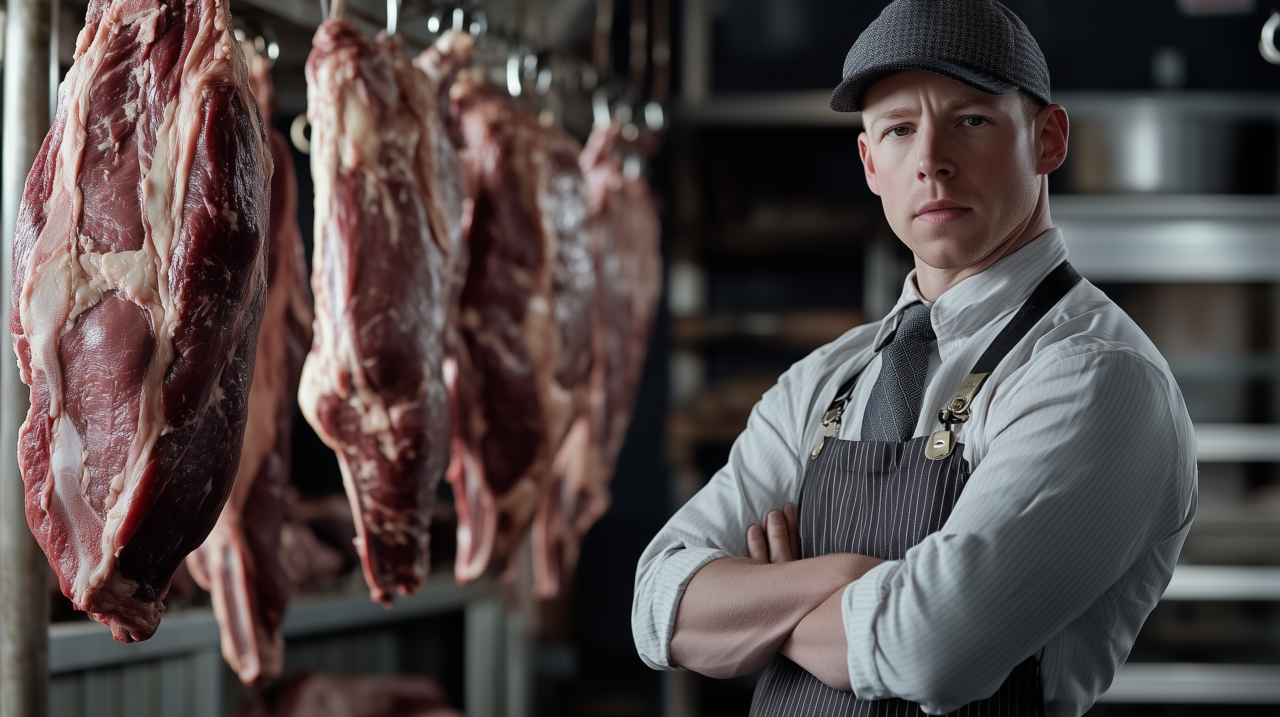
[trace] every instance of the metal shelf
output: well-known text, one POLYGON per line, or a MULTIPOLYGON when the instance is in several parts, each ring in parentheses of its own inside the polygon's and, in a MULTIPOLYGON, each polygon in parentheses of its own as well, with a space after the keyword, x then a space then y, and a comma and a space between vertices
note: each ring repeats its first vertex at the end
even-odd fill
MULTIPOLYGON (((208 649, 218 649, 221 643, 219 631, 212 609, 202 608, 172 612, 164 617, 154 636, 146 641, 126 644, 113 641, 109 628, 96 622, 56 623, 50 626, 49 662, 51 674, 150 660, 208 649)), ((495 590, 488 582, 457 586, 450 575, 442 575, 431 580, 413 596, 398 599, 391 611, 369 600, 367 590, 334 595, 302 596, 290 603, 282 629, 287 639, 406 621, 435 614, 464 609, 472 601, 493 597, 495 590)))
POLYGON ((1199 461, 1203 463, 1216 462, 1280 462, 1280 425, 1240 424, 1196 424, 1195 428, 1199 461))
POLYGON ((1189 703, 1212 704, 1280 704, 1280 665, 1169 663, 1134 663, 1123 665, 1117 673, 1111 687, 1098 701, 1104 703, 1189 703))
POLYGON ((1056 195, 1050 200, 1055 225, 1062 229, 1073 265, 1091 281, 1195 281, 1280 281, 1280 244, 1276 229, 1280 216, 1280 197, 1208 195, 1110 195, 1102 196, 1056 195))
POLYGON ((1280 567, 1263 567, 1188 565, 1178 565, 1161 600, 1252 601, 1280 601, 1280 567))
MULTIPOLYGON (((353 631, 400 623, 449 612, 462 612, 465 626, 464 653, 465 696, 469 715, 496 717, 519 717, 527 700, 528 660, 519 616, 506 612, 496 584, 487 580, 463 586, 455 585, 451 569, 441 569, 415 595, 397 599, 393 610, 370 601, 361 576, 355 575, 349 589, 321 595, 300 596, 291 602, 282 629, 285 639, 332 637, 341 639, 353 631)), ((55 714, 98 714, 92 695, 123 695, 132 690, 146 698, 175 703, 196 700, 187 714, 221 716, 225 698, 224 679, 234 679, 222 664, 219 630, 212 609, 198 608, 171 612, 165 616, 154 636, 145 642, 127 644, 114 642, 107 627, 95 622, 58 623, 49 627, 49 673, 65 693, 58 693, 55 714)))

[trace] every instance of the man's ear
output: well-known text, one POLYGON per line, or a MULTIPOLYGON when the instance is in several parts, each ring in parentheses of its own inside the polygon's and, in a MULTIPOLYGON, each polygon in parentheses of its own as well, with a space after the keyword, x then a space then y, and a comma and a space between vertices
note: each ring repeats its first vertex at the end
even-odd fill
POLYGON ((858 144, 860 157, 864 167, 864 172, 867 184, 873 194, 880 196, 874 161, 870 152, 867 132, 863 131, 858 138, 858 144))
POLYGON ((1040 110, 1035 119, 1037 154, 1037 174, 1048 174, 1058 169, 1065 161, 1068 149, 1069 121, 1065 109, 1059 104, 1050 104, 1040 110))

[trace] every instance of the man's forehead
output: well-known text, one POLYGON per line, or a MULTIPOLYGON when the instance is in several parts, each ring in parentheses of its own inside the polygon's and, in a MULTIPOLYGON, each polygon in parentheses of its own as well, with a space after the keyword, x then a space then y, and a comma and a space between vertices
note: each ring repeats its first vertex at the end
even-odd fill
POLYGON ((927 97, 931 104, 937 103, 943 110, 953 110, 966 107, 981 106, 996 108, 1004 107, 1007 102, 1006 95, 998 95, 986 92, 944 76, 924 71, 904 71, 888 76, 869 87, 865 95, 863 111, 864 117, 879 118, 897 117, 920 111, 923 99, 927 97))

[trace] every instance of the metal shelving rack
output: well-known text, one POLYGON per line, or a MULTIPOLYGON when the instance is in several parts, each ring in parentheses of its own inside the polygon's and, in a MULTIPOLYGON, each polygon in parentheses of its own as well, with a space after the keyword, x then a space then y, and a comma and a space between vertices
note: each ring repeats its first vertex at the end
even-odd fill
MULTIPOLYGON (((408 626, 423 619, 457 614, 464 623, 462 660, 466 713, 473 717, 520 717, 528 713, 530 668, 521 618, 505 609, 497 584, 488 580, 463 586, 455 585, 450 571, 443 569, 412 596, 398 599, 391 611, 370 600, 358 573, 342 591, 300 596, 291 602, 282 628, 286 643, 286 667, 358 673, 396 672, 408 626)), ((50 717, 225 717, 246 692, 221 657, 219 629, 211 608, 193 608, 169 612, 150 641, 130 644, 116 643, 106 627, 95 622, 55 623, 49 627, 50 717)))
MULTIPOLYGON (((1241 196, 1167 195, 1163 196, 1058 196, 1051 202, 1055 223, 1063 229, 1073 264, 1090 280, 1105 282, 1280 282, 1280 243, 1276 227, 1280 225, 1280 196, 1241 196)), ((1128 663, 1119 670, 1111 688, 1099 701, 1119 703, 1280 704, 1280 665, 1196 663, 1128 663)), ((1280 567, 1178 565, 1163 601, 1280 601, 1280 567)), ((1196 424, 1199 463, 1280 462, 1280 425, 1196 424)), ((1280 532, 1280 515, 1258 515, 1254 522, 1280 532)), ((1264 357, 1260 370, 1275 377, 1280 370, 1276 357, 1264 357)), ((1201 512, 1201 526, 1215 519, 1201 512)))

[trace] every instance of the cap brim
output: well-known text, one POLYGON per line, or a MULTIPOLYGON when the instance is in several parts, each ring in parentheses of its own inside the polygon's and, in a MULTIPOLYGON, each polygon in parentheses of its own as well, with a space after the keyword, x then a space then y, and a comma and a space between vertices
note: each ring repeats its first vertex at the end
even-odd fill
POLYGON ((1018 85, 974 69, 937 59, 922 58, 918 60, 889 62, 867 68, 844 79, 835 89, 829 99, 829 108, 839 112, 861 112, 865 91, 875 83, 891 75, 906 71, 927 71, 955 80, 990 94, 1006 94, 1019 89, 1018 85))

